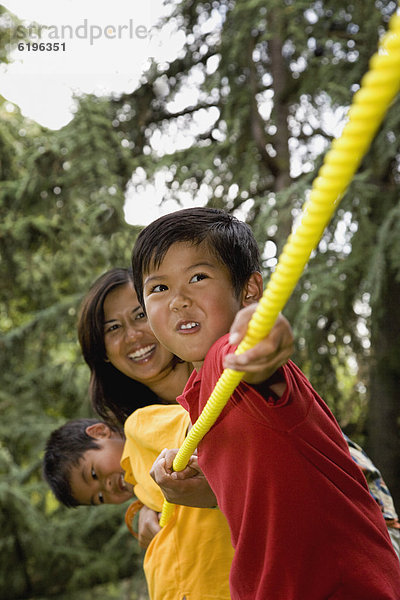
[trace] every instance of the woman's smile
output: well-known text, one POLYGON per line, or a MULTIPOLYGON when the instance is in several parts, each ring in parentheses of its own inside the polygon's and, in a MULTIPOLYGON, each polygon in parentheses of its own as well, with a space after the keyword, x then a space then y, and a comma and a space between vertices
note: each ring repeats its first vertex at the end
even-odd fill
POLYGON ((128 358, 137 363, 145 362, 149 360, 154 354, 156 350, 157 344, 150 344, 139 348, 133 351, 128 354, 128 358))

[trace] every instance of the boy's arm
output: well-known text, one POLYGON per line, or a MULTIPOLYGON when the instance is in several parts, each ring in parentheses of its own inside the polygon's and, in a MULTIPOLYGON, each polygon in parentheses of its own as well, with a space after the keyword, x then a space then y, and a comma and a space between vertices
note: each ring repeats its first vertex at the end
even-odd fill
MULTIPOLYGON (((290 324, 283 315, 279 315, 275 324, 266 338, 244 353, 236 355, 232 353, 225 356, 223 367, 245 372, 243 380, 252 385, 263 384, 284 364, 289 360, 294 348, 294 340, 290 324)), ((238 312, 231 328, 229 341, 233 345, 238 345, 245 335, 247 330, 248 324, 257 306, 256 303, 243 309, 238 312)), ((286 389, 285 383, 275 382, 268 386, 280 397, 286 389)))
POLYGON ((159 532, 161 528, 159 524, 159 513, 158 513, 144 505, 139 512, 138 523, 138 537, 139 545, 143 548, 147 548, 154 536, 159 532))
POLYGON ((173 461, 178 451, 177 449, 171 450, 164 449, 153 464, 150 474, 162 490, 165 497, 171 503, 201 508, 215 508, 217 504, 216 498, 198 464, 196 455, 192 455, 186 468, 179 472, 174 472, 172 468, 173 461))

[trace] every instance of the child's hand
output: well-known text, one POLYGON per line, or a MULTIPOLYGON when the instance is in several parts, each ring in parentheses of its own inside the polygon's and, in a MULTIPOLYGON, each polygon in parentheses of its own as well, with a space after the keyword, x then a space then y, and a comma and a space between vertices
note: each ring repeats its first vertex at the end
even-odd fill
MULTIPOLYGON (((247 373, 243 379, 249 383, 260 383, 270 377, 281 366, 287 362, 293 352, 294 346, 294 340, 292 331, 289 323, 285 317, 279 315, 275 323, 268 336, 252 348, 239 355, 229 354, 225 358, 223 367, 247 373)), ((257 306, 256 304, 244 308, 238 312, 230 330, 230 344, 238 345, 245 335, 247 330, 248 324, 257 306)))
POLYGON ((152 467, 150 474, 155 481, 160 487, 166 499, 171 503, 202 508, 211 508, 215 507, 217 503, 216 498, 202 472, 198 464, 196 455, 192 455, 186 468, 182 471, 178 472, 174 472, 172 468, 172 464, 178 450, 170 450, 164 449, 157 458, 152 467))
POLYGON ((159 513, 156 512, 144 505, 141 509, 139 513, 138 524, 138 539, 139 543, 142 548, 147 548, 154 536, 159 532, 161 528, 159 524, 159 513))

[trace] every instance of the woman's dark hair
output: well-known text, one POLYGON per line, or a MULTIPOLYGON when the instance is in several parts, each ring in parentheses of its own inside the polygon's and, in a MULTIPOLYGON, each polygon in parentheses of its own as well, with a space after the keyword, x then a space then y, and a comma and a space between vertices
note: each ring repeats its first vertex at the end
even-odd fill
POLYGON ((106 361, 106 353, 104 341, 104 303, 107 296, 110 292, 120 286, 128 284, 133 286, 133 278, 131 269, 121 268, 113 268, 105 273, 96 280, 82 302, 78 322, 78 336, 83 356, 91 371, 89 392, 92 406, 102 419, 109 423, 116 421, 122 425, 128 416, 136 409, 159 402, 157 396, 145 385, 130 378, 119 371, 110 363, 106 361))

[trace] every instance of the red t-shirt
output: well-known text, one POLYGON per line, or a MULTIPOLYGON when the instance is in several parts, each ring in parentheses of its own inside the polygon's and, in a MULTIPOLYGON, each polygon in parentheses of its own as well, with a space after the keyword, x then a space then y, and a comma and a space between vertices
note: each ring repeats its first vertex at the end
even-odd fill
MULTIPOLYGON (((279 370, 288 387, 280 400, 262 397, 254 388, 243 382, 239 385, 214 425, 198 445, 199 463, 212 488, 229 523, 235 554, 230 575, 231 600, 400 600, 400 563, 392 547, 382 514, 370 495, 364 476, 351 458, 341 431, 331 412, 296 365, 290 362, 279 370)), ((235 350, 228 343, 228 336, 224 336, 211 347, 200 372, 193 372, 179 401, 190 413, 192 424, 196 421, 223 370, 222 361, 224 355, 235 350)))

